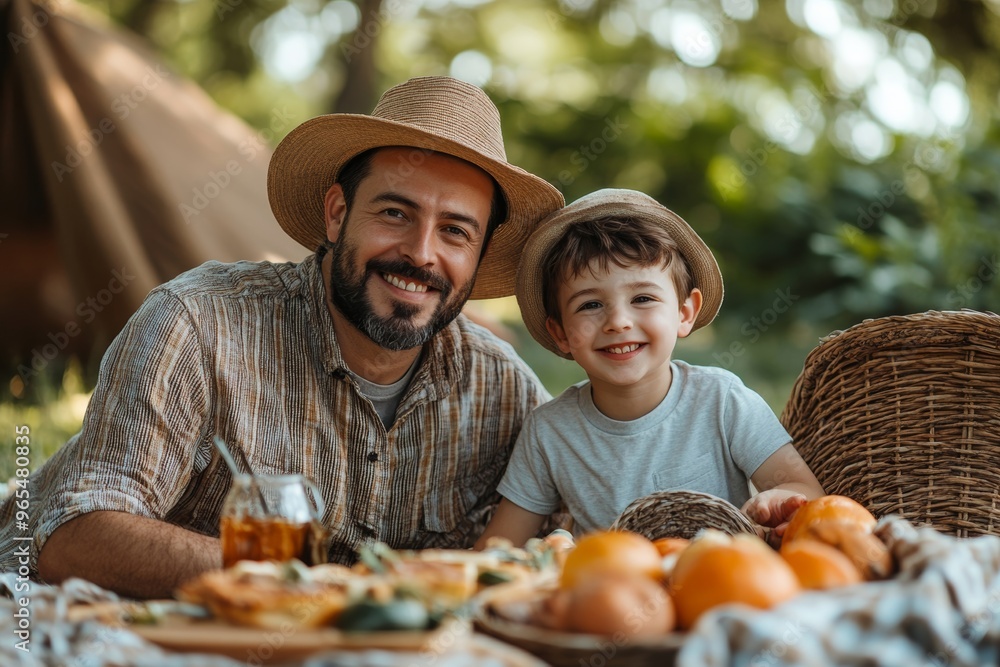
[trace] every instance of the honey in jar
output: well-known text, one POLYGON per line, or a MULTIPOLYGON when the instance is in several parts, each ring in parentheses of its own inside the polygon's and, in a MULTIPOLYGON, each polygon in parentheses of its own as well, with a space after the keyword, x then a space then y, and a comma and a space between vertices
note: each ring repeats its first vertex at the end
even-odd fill
POLYGON ((315 486, 300 475, 277 475, 236 478, 225 503, 220 522, 220 533, 224 567, 229 567, 241 560, 263 560, 283 561, 298 559, 310 566, 326 561, 326 532, 322 525, 322 501, 315 486), (306 493, 307 487, 313 492, 314 504, 306 493))

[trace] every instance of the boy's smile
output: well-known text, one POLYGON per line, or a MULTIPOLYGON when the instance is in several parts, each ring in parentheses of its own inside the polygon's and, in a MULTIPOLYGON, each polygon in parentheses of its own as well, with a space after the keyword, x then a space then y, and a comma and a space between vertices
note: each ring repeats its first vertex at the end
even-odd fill
POLYGON ((669 269, 661 266, 634 266, 626 268, 613 263, 603 270, 596 262, 579 275, 567 278, 558 289, 562 324, 549 319, 546 326, 561 350, 572 355, 574 360, 585 370, 591 382, 594 402, 602 412, 616 419, 631 419, 651 411, 665 396, 671 381, 670 361, 677 339, 690 333, 701 301, 699 292, 679 303, 669 269))

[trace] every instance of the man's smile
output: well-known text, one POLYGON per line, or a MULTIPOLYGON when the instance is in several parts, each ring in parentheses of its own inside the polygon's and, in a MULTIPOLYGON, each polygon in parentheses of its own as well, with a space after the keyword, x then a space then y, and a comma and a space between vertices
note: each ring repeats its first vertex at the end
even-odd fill
POLYGON ((411 292, 426 292, 430 289, 428 285, 410 280, 410 281, 392 274, 383 272, 381 275, 387 282, 400 289, 411 292))

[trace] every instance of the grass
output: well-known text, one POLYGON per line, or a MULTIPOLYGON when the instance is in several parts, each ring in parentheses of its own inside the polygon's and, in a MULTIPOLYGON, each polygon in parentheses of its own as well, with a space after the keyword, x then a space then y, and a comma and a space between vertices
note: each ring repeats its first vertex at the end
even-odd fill
POLYGON ((0 480, 7 480, 15 476, 14 442, 18 427, 28 426, 29 431, 31 468, 35 469, 40 466, 73 435, 79 431, 90 394, 85 388, 79 364, 71 363, 62 377, 56 381, 42 377, 37 380, 48 384, 38 393, 44 398, 39 402, 29 403, 13 399, 0 401, 0 440, 11 443, 11 447, 0 460, 0 480))

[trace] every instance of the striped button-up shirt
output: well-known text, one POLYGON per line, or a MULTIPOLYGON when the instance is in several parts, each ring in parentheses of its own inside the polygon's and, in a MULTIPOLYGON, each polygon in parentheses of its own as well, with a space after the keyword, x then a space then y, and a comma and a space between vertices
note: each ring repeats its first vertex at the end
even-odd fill
POLYGON ((81 430, 30 478, 32 523, 27 532, 14 530, 12 499, 0 507, 0 562, 5 570, 17 569, 14 535, 33 534, 32 571, 36 568, 38 551, 55 528, 77 516, 100 509, 125 512, 165 521, 208 535, 218 535, 221 511, 232 477, 211 442, 216 434, 245 453, 255 473, 301 473, 318 483, 326 508, 324 522, 332 534, 330 561, 352 563, 359 545, 379 539, 397 548, 464 547, 472 545, 497 497, 495 490, 527 413, 549 397, 538 378, 510 347, 462 315, 427 343, 419 366, 398 407, 395 421, 387 431, 374 408, 352 379, 336 341, 318 260, 314 255, 301 263, 207 263, 153 290, 108 350, 81 430))

